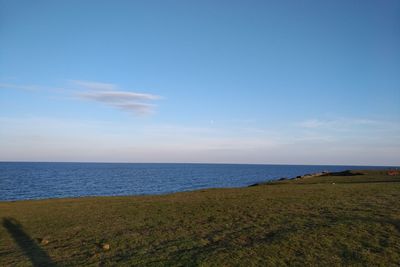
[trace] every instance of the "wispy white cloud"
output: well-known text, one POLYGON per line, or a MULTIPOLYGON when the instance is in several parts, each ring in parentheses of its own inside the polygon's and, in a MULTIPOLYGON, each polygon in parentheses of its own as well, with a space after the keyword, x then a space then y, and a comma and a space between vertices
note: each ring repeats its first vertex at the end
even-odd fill
POLYGON ((394 126, 399 125, 399 123, 391 122, 382 120, 378 120, 362 118, 335 118, 331 119, 310 119, 299 122, 294 125, 303 129, 318 130, 328 130, 345 131, 363 128, 373 128, 375 127, 380 128, 384 127, 388 128, 392 128, 394 126))
POLYGON ((147 102, 155 100, 162 98, 160 96, 152 94, 146 93, 142 93, 127 91, 120 90, 116 84, 93 82, 87 81, 73 80, 72 83, 77 86, 86 90, 83 92, 77 92, 76 96, 82 99, 84 99, 102 103, 111 107, 121 110, 143 115, 144 114, 149 114, 154 112, 156 105, 147 102))
POLYGON ((139 92, 134 92, 126 90, 122 90, 115 84, 90 81, 76 80, 70 80, 69 90, 65 88, 47 87, 32 85, 23 85, 7 83, 0 83, 0 89, 9 90, 39 91, 54 94, 63 94, 72 95, 77 98, 101 103, 103 104, 116 109, 140 115, 152 114, 157 106, 153 101, 160 99, 162 98, 159 96, 154 94, 139 92))
POLYGON ((107 103, 111 106, 119 109, 125 111, 132 112, 132 111, 137 113, 147 115, 145 114, 150 114, 154 112, 155 105, 144 103, 107 103))
POLYGON ((82 87, 87 89, 96 90, 102 90, 106 91, 111 90, 117 90, 117 86, 115 84, 107 83, 103 83, 90 81, 76 80, 70 80, 70 82, 76 86, 82 87))
POLYGON ((91 92, 79 93, 78 95, 84 98, 102 102, 109 102, 130 101, 156 100, 160 98, 159 96, 150 94, 138 93, 123 91, 101 91, 97 92, 91 92))
POLYGON ((325 129, 329 128, 342 129, 346 129, 350 127, 363 126, 370 126, 380 124, 381 126, 382 122, 381 121, 359 118, 336 118, 332 119, 311 119, 302 121, 296 124, 299 126, 303 128, 312 129, 325 129))
POLYGON ((41 89, 41 87, 33 85, 20 85, 12 84, 0 83, 0 89, 13 89, 18 90, 35 91, 41 89))
POLYGON ((294 129, 297 129, 298 135, 297 140, 304 141, 323 141, 334 143, 340 143, 363 144, 368 147, 372 144, 382 144, 387 141, 399 144, 400 138, 400 123, 396 121, 371 119, 367 118, 344 118, 336 117, 338 118, 322 119, 311 119, 302 121, 294 124, 294 129))

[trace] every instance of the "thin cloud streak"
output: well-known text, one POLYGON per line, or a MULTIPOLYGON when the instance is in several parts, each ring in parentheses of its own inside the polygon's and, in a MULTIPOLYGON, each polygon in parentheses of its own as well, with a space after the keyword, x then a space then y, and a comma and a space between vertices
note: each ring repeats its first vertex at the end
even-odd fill
POLYGON ((118 87, 114 84, 108 83, 92 82, 90 81, 76 80, 70 80, 73 84, 87 89, 94 90, 106 90, 104 91, 111 90, 116 90, 117 88, 118 87))
POLYGON ((122 90, 115 84, 77 80, 71 80, 68 82, 72 83, 72 88, 68 89, 62 88, 49 88, 33 85, 23 85, 4 83, 0 83, 0 89, 11 90, 19 90, 35 92, 40 91, 54 94, 61 93, 73 94, 76 98, 101 103, 116 109, 140 115, 146 115, 154 113, 155 109, 158 106, 149 102, 161 99, 161 96, 153 94, 128 91, 122 90))
POLYGON ((71 80, 74 84, 86 90, 86 92, 80 92, 76 93, 76 97, 83 99, 101 103, 120 110, 131 112, 141 115, 145 115, 153 113, 156 105, 148 103, 146 102, 160 99, 161 97, 157 95, 145 93, 141 93, 128 91, 123 91, 119 89, 117 85, 108 83, 91 82, 89 81, 71 80))
POLYGON ((388 127, 395 126, 394 122, 384 121, 379 121, 370 119, 356 118, 336 118, 332 119, 311 119, 299 122, 295 126, 306 129, 315 130, 322 130, 324 129, 329 130, 349 130, 362 127, 388 127))
POLYGON ((8 84, 0 83, 0 89, 14 89, 19 90, 32 91, 36 91, 42 88, 32 85, 22 85, 8 84))
POLYGON ((150 114, 154 112, 154 108, 155 106, 151 104, 141 103, 110 103, 110 105, 124 111, 131 111, 135 112, 139 114, 145 115, 150 114))
POLYGON ((342 143, 349 142, 352 144, 360 143, 366 146, 371 146, 371 144, 379 144, 383 145, 387 141, 398 145, 400 140, 400 125, 397 121, 379 120, 364 118, 335 118, 333 119, 311 119, 302 121, 293 125, 299 134, 299 136, 295 140, 304 142, 311 141, 324 141, 328 143, 342 143))
POLYGON ((111 102, 128 101, 133 100, 131 101, 144 100, 153 100, 160 99, 160 97, 156 95, 147 94, 143 93, 138 93, 122 91, 103 91, 99 92, 93 92, 83 93, 77 94, 84 98, 102 102, 111 102))

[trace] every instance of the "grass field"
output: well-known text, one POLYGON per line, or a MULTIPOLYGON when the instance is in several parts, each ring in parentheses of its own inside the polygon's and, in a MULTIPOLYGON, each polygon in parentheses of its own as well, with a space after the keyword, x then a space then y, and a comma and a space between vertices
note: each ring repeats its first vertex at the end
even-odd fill
POLYGON ((384 171, 360 171, 338 175, 332 175, 274 182, 246 188, 228 189, 212 189, 158 196, 122 197, 103 197, 10 202, 0 202, 0 218, 2 222, 0 229, 0 266, 241 266, 400 266, 400 176, 390 176, 384 171))

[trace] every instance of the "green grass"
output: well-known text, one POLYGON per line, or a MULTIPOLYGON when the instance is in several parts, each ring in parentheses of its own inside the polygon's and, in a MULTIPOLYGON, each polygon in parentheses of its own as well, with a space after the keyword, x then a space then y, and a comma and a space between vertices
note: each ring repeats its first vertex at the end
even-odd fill
POLYGON ((245 188, 229 189, 212 189, 158 196, 120 197, 105 197, 9 202, 0 202, 0 217, 3 223, 0 229, 0 266, 40 266, 53 264, 60 266, 236 266, 400 266, 400 176, 389 176, 383 171, 362 171, 363 175, 345 176, 325 176, 283 181, 245 188), (110 244, 109 251, 102 248, 103 244, 110 244), (45 245, 40 239, 49 240, 45 245))

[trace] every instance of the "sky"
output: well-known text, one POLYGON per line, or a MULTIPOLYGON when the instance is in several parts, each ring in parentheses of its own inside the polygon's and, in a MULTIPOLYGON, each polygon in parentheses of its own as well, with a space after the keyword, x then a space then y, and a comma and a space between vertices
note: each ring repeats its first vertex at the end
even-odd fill
POLYGON ((400 2, 396 0, 367 1, 355 0, 322 1, 316 0, 288 1, 158 0, 133 1, 51 0, 0 0, 0 161, 165 162, 288 164, 393 165, 400 166, 400 2))

